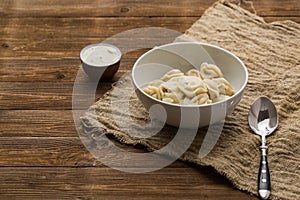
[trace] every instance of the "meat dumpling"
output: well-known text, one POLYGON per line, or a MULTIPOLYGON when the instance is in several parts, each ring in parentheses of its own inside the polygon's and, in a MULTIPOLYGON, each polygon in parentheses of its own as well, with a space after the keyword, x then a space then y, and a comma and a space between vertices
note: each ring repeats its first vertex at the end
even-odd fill
POLYGON ((186 72, 186 76, 194 76, 202 79, 199 71, 195 69, 192 69, 186 72))
POLYGON ((215 65, 206 63, 202 63, 200 67, 200 74, 203 80, 204 79, 221 78, 223 77, 223 74, 219 68, 215 65))
POLYGON ((184 76, 184 73, 177 69, 174 69, 170 71, 165 74, 161 79, 162 81, 166 82, 172 78, 180 76, 184 76))

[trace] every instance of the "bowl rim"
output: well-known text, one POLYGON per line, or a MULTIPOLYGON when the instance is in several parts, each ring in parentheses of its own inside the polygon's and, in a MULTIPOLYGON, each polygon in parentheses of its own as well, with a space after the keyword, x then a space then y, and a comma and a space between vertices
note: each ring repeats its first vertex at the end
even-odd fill
POLYGON ((133 66, 131 74, 134 85, 138 90, 149 98, 159 103, 164 104, 170 106, 184 108, 201 108, 208 107, 220 104, 222 104, 231 100, 243 92, 248 82, 248 71, 245 65, 240 58, 239 59, 236 55, 229 51, 225 49, 218 46, 206 43, 198 42, 172 42, 174 43, 170 43, 159 46, 157 46, 146 52, 137 59, 133 66), (230 98, 226 99, 216 102, 210 104, 194 105, 188 105, 174 104, 166 102, 161 101, 153 97, 146 93, 140 88, 136 82, 135 78, 135 70, 137 67, 137 63, 138 63, 148 54, 160 48, 161 47, 165 47, 175 45, 181 45, 184 44, 196 44, 204 46, 207 46, 218 49, 218 50, 223 51, 228 54, 235 58, 241 65, 245 73, 246 78, 241 88, 237 91, 236 91, 234 95, 229 97, 230 98))
POLYGON ((90 44, 81 49, 80 53, 80 57, 81 61, 87 65, 94 67, 108 67, 113 65, 117 63, 121 60, 122 54, 121 50, 116 46, 108 43, 100 42, 101 43, 96 43, 90 44), (103 65, 99 64, 100 65, 95 64, 91 64, 87 62, 86 61, 83 56, 84 52, 88 49, 92 47, 96 47, 94 46, 106 46, 114 48, 116 51, 117 49, 118 55, 115 59, 114 61, 109 64, 101 64, 103 65))

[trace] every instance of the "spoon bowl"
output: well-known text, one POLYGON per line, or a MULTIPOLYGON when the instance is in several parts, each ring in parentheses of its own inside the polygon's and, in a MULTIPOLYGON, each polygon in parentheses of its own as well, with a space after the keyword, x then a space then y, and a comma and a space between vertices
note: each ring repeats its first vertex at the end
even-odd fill
POLYGON ((252 105, 249 112, 248 119, 249 125, 253 132, 261 136, 262 144, 260 147, 261 149, 261 155, 260 168, 258 174, 258 190, 259 196, 263 199, 268 199, 271 193, 271 182, 269 169, 267 159, 267 155, 266 136, 267 136, 274 132, 278 125, 278 114, 275 106, 271 100, 266 97, 258 97, 252 105))
POLYGON ((253 104, 251 107, 248 118, 249 124, 249 125, 253 131, 255 133, 259 135, 269 135, 277 128, 278 124, 278 116, 276 108, 272 101, 266 97, 259 97, 253 104))

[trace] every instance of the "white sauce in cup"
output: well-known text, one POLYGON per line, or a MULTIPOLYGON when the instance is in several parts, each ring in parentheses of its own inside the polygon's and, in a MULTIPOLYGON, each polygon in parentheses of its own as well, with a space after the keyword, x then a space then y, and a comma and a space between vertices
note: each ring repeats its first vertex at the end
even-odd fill
POLYGON ((93 66, 97 66, 99 67, 112 65, 120 60, 121 54, 120 50, 116 47, 115 46, 104 43, 98 43, 100 44, 96 44, 90 45, 84 48, 81 53, 81 59, 87 64, 93 66))

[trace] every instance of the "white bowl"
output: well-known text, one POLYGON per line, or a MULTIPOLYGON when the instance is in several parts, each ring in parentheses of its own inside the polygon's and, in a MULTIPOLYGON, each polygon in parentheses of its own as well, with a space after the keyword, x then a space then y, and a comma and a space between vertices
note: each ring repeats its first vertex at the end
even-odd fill
POLYGON ((231 113, 240 101, 247 83, 248 77, 248 73, 246 67, 240 59, 232 53, 219 47, 208 44, 193 42, 179 42, 177 43, 172 43, 157 47, 154 48, 142 55, 135 63, 133 67, 132 74, 133 83, 136 89, 136 93, 146 109, 150 111, 151 116, 170 125, 185 128, 195 128, 207 126, 223 120, 227 114, 231 113), (159 79, 167 72, 171 69, 179 69, 184 72, 188 71, 188 70, 199 66, 204 62, 215 64, 221 69, 225 77, 231 84, 236 93, 228 99, 207 105, 178 105, 160 101, 145 93, 142 89, 150 82, 154 80, 159 79), (158 106, 151 107, 154 105, 160 105, 158 106))
POLYGON ((84 71, 88 76, 89 78, 93 80, 97 80, 106 81, 112 79, 114 75, 118 70, 120 65, 120 62, 122 55, 121 51, 115 46, 110 44, 104 43, 97 43, 95 44, 91 44, 83 48, 80 53, 80 58, 82 63, 82 67, 84 71))

